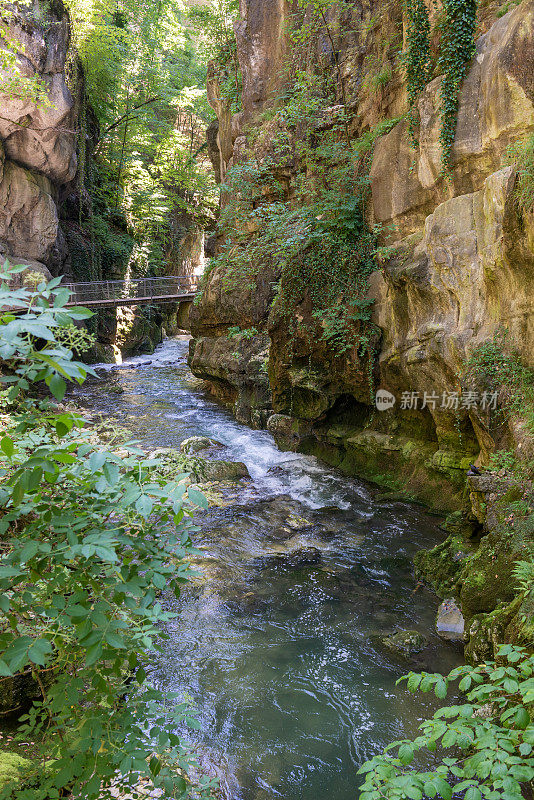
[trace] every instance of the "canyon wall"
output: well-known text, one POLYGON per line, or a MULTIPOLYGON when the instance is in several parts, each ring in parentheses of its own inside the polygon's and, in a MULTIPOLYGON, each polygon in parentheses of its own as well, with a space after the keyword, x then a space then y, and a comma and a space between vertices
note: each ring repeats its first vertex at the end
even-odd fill
MULTIPOLYGON (((98 122, 86 99, 85 79, 80 59, 71 41, 71 20, 62 0, 47 2, 36 0, 30 5, 8 4, 0 21, 11 48, 15 50, 21 75, 27 78, 37 78, 44 90, 45 100, 36 103, 30 93, 8 92, 10 75, 7 71, 6 95, 0 94, 0 259, 28 266, 27 274, 35 285, 35 272, 46 277, 64 276, 65 282, 83 282, 121 279, 125 276, 134 244, 123 214, 117 211, 105 217, 93 206, 92 195, 99 179, 94 157, 100 134, 98 122)), ((89 324, 97 339, 88 359, 114 361, 121 358, 121 353, 152 352, 162 335, 162 314, 133 307, 125 311, 99 310, 89 324)), ((198 257, 199 243, 189 242, 190 260, 198 257)))
MULTIPOLYGON (((255 265, 253 281, 232 282, 219 262, 209 271, 201 297, 192 310, 191 370, 244 422, 269 429, 282 447, 314 454, 351 475, 367 477, 391 490, 421 500, 440 512, 455 512, 449 520, 450 537, 441 550, 420 561, 421 574, 443 594, 454 595, 464 606, 469 653, 474 660, 489 656, 500 636, 517 636, 517 597, 513 588, 512 566, 533 536, 502 539, 503 526, 479 548, 480 536, 499 527, 480 510, 493 507, 511 484, 508 479, 466 489, 466 473, 471 463, 484 467, 497 447, 512 452, 525 464, 534 458, 534 437, 519 414, 500 415, 491 408, 503 398, 473 392, 465 373, 466 362, 479 346, 491 343, 502 328, 526 367, 534 367, 534 213, 520 209, 516 198, 517 173, 511 148, 534 132, 534 1, 526 0, 508 10, 497 3, 481 4, 477 17, 476 50, 461 88, 449 175, 442 173, 440 135, 440 74, 430 80, 418 98, 416 143, 408 131, 407 88, 397 49, 407 42, 403 5, 373 1, 338 3, 327 12, 328 24, 309 46, 304 70, 339 73, 334 104, 317 115, 316 130, 322 130, 341 105, 348 111, 347 135, 355 141, 369 133, 375 138, 370 165, 369 224, 381 231, 377 268, 369 279, 369 296, 373 301, 373 331, 365 354, 354 347, 334 356, 320 336, 304 338, 277 313, 277 285, 282 271, 275 258, 255 265), (381 389, 390 402, 377 410, 374 396, 381 389), (498 607, 505 610, 498 619, 484 616, 498 607), (501 564, 497 575, 490 575, 495 559, 501 564)), ((252 153, 258 163, 276 165, 277 114, 284 105, 288 80, 282 65, 290 49, 285 31, 296 5, 281 0, 241 0, 241 17, 235 28, 243 84, 242 111, 233 115, 214 76, 209 80, 208 95, 220 121, 207 138, 218 180, 252 153)), ((286 165, 276 173, 291 201, 299 170, 286 165)), ((312 310, 304 294, 293 315, 313 326, 312 310)))
MULTIPOLYGON (((259 266, 256 282, 228 290, 224 272, 212 269, 193 315, 192 371, 208 381, 216 395, 233 404, 239 419, 270 428, 283 443, 319 454, 351 473, 377 475, 384 454, 412 491, 444 509, 457 507, 466 466, 482 454, 484 460, 495 444, 485 407, 461 404, 457 410, 442 398, 461 389, 459 372, 469 353, 505 324, 525 363, 534 366, 534 218, 519 211, 513 197, 517 172, 507 160, 508 147, 534 130, 534 3, 527 0, 500 17, 487 5, 480 14, 476 52, 462 86, 450 176, 443 177, 440 160, 439 75, 427 85, 418 102, 419 126, 417 147, 410 142, 405 116, 376 141, 370 169, 371 192, 370 211, 373 222, 380 225, 387 252, 370 282, 375 321, 381 332, 373 389, 384 389, 396 396, 394 408, 377 414, 369 394, 367 365, 352 351, 333 359, 319 342, 287 354, 287 332, 272 315, 273 285, 279 277, 272 265, 259 266), (237 341, 226 336, 229 326, 258 330, 257 337, 237 341), (414 392, 419 408, 402 407, 414 392), (270 383, 263 365, 268 355, 270 383)), ((241 4, 241 18, 235 26, 243 83, 243 111, 232 116, 212 81, 208 93, 220 120, 218 134, 209 136, 212 156, 221 177, 239 159, 254 129, 259 159, 272 156, 267 143, 274 126, 265 113, 283 86, 284 30, 292 7, 287 2, 249 0, 241 4)), ((329 11, 350 119, 350 135, 356 138, 386 119, 399 118, 406 112, 406 91, 402 71, 381 43, 403 35, 402 9, 377 3, 349 3, 329 11), (371 90, 365 78, 374 63, 387 63, 392 58, 388 84, 371 90)), ((309 57, 314 63, 321 58, 321 40, 309 57)), ((512 429, 505 432, 512 444, 521 433, 512 429)))

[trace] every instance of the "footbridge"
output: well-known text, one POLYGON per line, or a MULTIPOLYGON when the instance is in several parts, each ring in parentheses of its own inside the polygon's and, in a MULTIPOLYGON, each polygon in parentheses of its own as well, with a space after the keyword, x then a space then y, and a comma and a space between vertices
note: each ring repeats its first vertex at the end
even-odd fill
POLYGON ((198 290, 198 280, 197 276, 164 276, 153 278, 148 278, 63 284, 62 287, 69 289, 72 295, 66 307, 81 306, 95 308, 172 303, 179 303, 185 301, 192 301, 195 297, 198 290))

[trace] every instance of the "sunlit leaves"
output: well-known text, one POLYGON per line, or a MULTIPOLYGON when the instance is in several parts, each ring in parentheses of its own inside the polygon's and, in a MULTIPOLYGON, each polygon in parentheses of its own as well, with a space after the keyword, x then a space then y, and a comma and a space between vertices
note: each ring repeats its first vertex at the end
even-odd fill
POLYGON ((367 762, 360 771, 366 777, 359 800, 374 800, 380 797, 389 800, 407 798, 437 797, 448 800, 454 795, 469 800, 521 799, 523 785, 534 779, 534 728, 529 710, 534 699, 534 658, 523 648, 506 645, 500 648, 498 664, 488 663, 476 667, 464 666, 456 668, 446 678, 439 674, 410 674, 403 679, 411 690, 433 691, 439 696, 446 696, 448 682, 460 679, 459 688, 467 693, 467 703, 440 708, 432 718, 420 724, 421 735, 413 741, 394 742, 381 754, 367 762), (418 751, 436 752, 439 748, 441 756, 436 757, 431 771, 421 769, 418 751))

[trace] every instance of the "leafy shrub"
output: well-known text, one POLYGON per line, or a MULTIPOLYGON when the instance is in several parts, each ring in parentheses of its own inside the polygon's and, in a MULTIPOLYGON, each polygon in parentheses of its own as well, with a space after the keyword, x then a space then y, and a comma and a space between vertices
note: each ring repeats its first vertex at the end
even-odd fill
POLYGON ((143 775, 177 799, 188 792, 185 777, 193 759, 176 731, 179 725, 196 724, 189 704, 177 701, 168 708, 147 677, 148 664, 159 645, 161 625, 170 618, 158 598, 163 589, 177 596, 189 573, 193 506, 206 504, 202 494, 187 485, 184 473, 169 480, 158 472, 159 462, 132 447, 124 446, 119 454, 94 445, 79 414, 58 411, 48 400, 35 398, 36 386, 44 381, 57 401, 64 397, 67 381, 82 382, 91 368, 77 362, 56 333, 91 315, 85 310, 64 308, 70 293, 58 286, 58 279, 34 292, 0 286, 0 308, 18 307, 18 313, 0 313, 0 357, 3 361, 5 401, 11 408, 12 422, 0 440, 0 535, 3 541, 0 562, 0 676, 10 677, 29 669, 41 690, 41 697, 22 719, 21 735, 42 739, 46 757, 38 782, 17 791, 18 800, 47 800, 64 796, 64 791, 89 800, 108 797, 111 786, 133 788, 143 775), (43 671, 53 680, 44 682, 43 671))
POLYGON ((460 680, 459 689, 466 694, 465 703, 441 708, 431 718, 420 725, 421 735, 415 739, 394 742, 381 753, 366 763, 359 772, 366 775, 359 800, 395 800, 405 798, 420 800, 424 797, 450 799, 454 795, 469 800, 522 800, 522 791, 534 778, 534 725, 531 716, 534 700, 534 657, 523 648, 504 645, 500 649, 498 662, 488 662, 477 667, 463 666, 456 668, 446 677, 440 674, 410 673, 400 680, 406 680, 409 691, 434 692, 438 698, 445 699, 450 682, 460 680), (426 752, 435 755, 435 765, 428 770, 417 765, 418 755, 426 752), (443 751, 450 751, 450 757, 443 756, 443 751))
POLYGON ((492 339, 478 346, 471 354, 466 365, 465 375, 469 379, 474 380, 476 384, 491 391, 504 389, 502 396, 502 401, 509 412, 520 414, 526 419, 529 425, 534 431, 534 373, 523 364, 519 353, 510 341, 507 329, 501 327, 492 339))

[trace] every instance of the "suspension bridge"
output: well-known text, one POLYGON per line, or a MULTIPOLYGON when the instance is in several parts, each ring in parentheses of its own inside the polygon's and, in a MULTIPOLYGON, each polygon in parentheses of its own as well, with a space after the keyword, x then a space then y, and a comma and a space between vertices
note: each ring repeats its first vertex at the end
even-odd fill
POLYGON ((66 307, 81 306, 98 308, 169 303, 176 303, 193 300, 198 290, 198 280, 197 276, 164 276, 153 278, 148 278, 61 284, 72 293, 66 307))

